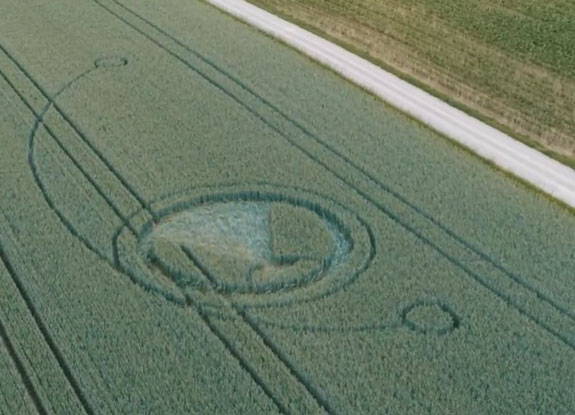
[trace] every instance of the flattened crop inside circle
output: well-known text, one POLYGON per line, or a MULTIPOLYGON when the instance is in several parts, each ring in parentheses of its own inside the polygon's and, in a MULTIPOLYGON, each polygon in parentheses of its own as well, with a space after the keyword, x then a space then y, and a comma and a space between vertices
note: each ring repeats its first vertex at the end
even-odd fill
POLYGON ((94 63, 95 67, 100 68, 118 68, 127 65, 129 61, 126 57, 120 56, 107 56, 105 57, 101 57, 95 60, 94 63))
MULTIPOLYGON (((127 274, 133 277, 146 288, 182 303, 190 291, 217 294, 241 306, 271 306, 312 299, 328 295, 350 282, 366 269, 374 254, 373 238, 369 229, 355 214, 327 198, 310 193, 269 186, 256 186, 256 190, 213 190, 203 194, 198 190, 154 203, 159 206, 156 220, 140 227, 139 235, 132 237, 131 248, 126 249, 122 242, 129 233, 124 228, 115 242, 115 250, 120 253, 119 264, 127 274), (276 257, 271 250, 266 228, 266 212, 274 206, 287 206, 294 211, 310 212, 313 217, 311 229, 325 227, 333 237, 334 245, 326 252, 326 256, 306 257, 305 253, 313 249, 290 253, 289 249, 276 257), (157 284, 161 277, 158 272, 164 277, 163 284, 171 280, 171 290, 157 284)), ((219 307, 219 303, 207 301, 205 305, 219 307)))

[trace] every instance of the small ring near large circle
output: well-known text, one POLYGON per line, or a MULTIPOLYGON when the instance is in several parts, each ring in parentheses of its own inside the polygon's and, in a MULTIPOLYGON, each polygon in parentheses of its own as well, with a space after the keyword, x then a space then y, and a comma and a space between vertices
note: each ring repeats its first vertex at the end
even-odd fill
POLYGON ((417 333, 424 334, 429 334, 444 335, 458 328, 460 324, 460 319, 452 308, 440 301, 434 300, 417 300, 405 307, 401 312, 401 319, 404 325, 409 329, 417 333))

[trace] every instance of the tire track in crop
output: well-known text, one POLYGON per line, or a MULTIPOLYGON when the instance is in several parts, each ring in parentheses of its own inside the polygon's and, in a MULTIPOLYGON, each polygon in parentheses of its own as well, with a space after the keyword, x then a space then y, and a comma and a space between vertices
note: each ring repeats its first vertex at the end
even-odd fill
MULTIPOLYGON (((61 115, 70 125, 94 152, 114 174, 116 174, 121 183, 130 191, 144 208, 153 216, 155 215, 152 210, 147 207, 145 202, 123 179, 119 176, 115 170, 97 149, 93 146, 87 138, 80 130, 62 110, 55 104, 52 99, 51 103, 61 115)), ((240 103, 244 108, 248 109, 252 114, 256 116, 263 122, 275 131, 277 132, 285 138, 291 140, 276 127, 275 127, 268 121, 263 117, 256 113, 252 110, 247 105, 237 98, 230 93, 229 93, 220 85, 214 82, 213 84, 229 96, 235 98, 236 102, 240 103)), ((325 168, 335 174, 334 171, 330 170, 325 164, 317 159, 310 153, 302 147, 298 145, 294 142, 291 143, 298 148, 325 168)), ((277 351, 272 347, 273 343, 269 343, 269 338, 266 343, 266 339, 267 338, 263 337, 264 342, 277 354, 277 351)), ((336 174, 336 177, 345 182, 345 178, 341 176, 336 174)), ((362 194, 361 190, 355 189, 360 194, 362 194)), ((371 202, 377 205, 375 201, 371 199, 371 202)), ((297 379, 303 379, 300 374, 297 379)), ((289 362, 285 365, 289 368, 289 362)), ((38 86, 33 80, 32 82, 38 87, 38 86)), ((288 119, 293 123, 295 123, 295 121, 288 119)), ((364 196, 365 200, 369 200, 368 198, 364 196)), ((419 235, 412 231, 417 237, 419 235)), ((303 131, 307 134, 306 130, 301 130, 303 131)), ((261 330, 258 334, 261 336, 261 330)), ((325 403, 321 405, 325 407, 325 403)), ((317 393, 315 393, 316 400, 317 393)), ((257 96, 261 99, 263 98, 257 96)), ((431 245, 432 247, 435 245, 431 245)), ((168 51, 167 49, 164 50, 168 51)), ((182 60, 182 58, 179 59, 182 60)))
MULTIPOLYGON (((537 295, 537 297, 566 315, 575 322, 575 314, 551 298, 538 290, 526 281, 523 277, 505 269, 501 263, 492 258, 451 230, 421 208, 408 200, 397 191, 393 189, 331 145, 327 143, 300 123, 292 118, 271 102, 260 95, 238 78, 203 55, 143 17, 117 0, 110 0, 171 40, 226 77, 235 84, 286 120, 307 136, 358 171, 393 197, 407 206, 423 217, 428 220, 458 242, 475 253, 483 260, 489 263, 520 285, 537 295)), ((126 22, 128 24, 153 42, 158 44, 150 35, 143 32, 126 22)), ((207 75, 201 73, 200 69, 194 68, 192 69, 205 79, 207 75)), ((246 105, 241 105, 254 115, 256 111, 246 105)), ((173 56, 174 53, 159 45, 163 49, 173 56)), ((229 95, 223 86, 217 86, 229 95)), ((181 61, 185 59, 177 55, 176 58, 181 61)), ((352 187, 357 191, 354 186, 345 181, 348 186, 352 187)), ((282 135, 292 144, 292 140, 282 135)), ((313 161, 319 162, 314 156, 313 161)), ((102 0, 92 0, 98 3, 102 0)), ((191 65, 186 61, 187 66, 191 65)), ((266 119, 264 123, 268 124, 266 119)))
MULTIPOLYGON (((329 415, 337 415, 337 412, 319 390, 297 368, 290 360, 260 328, 254 326, 256 320, 250 317, 244 308, 230 300, 224 295, 218 294, 216 288, 218 281, 211 271, 195 256, 193 252, 185 247, 181 246, 182 251, 205 278, 212 293, 216 296, 222 307, 231 309, 238 320, 244 323, 246 329, 258 338, 271 354, 275 360, 275 364, 283 365, 289 374, 289 377, 283 378, 289 383, 290 377, 304 388, 306 395, 303 400, 307 398, 315 402, 315 406, 329 415)), ((242 356, 241 348, 235 345, 233 340, 228 337, 225 332, 214 323, 211 319, 226 320, 219 318, 212 313, 206 312, 205 307, 191 295, 187 293, 185 304, 195 309, 211 333, 225 346, 229 353, 247 373, 263 392, 274 404, 281 414, 290 414, 294 412, 288 408, 289 402, 285 402, 286 398, 277 394, 258 372, 249 359, 242 356)), ((369 240, 369 249, 367 261, 356 274, 352 280, 358 277, 366 268, 375 255, 375 244, 371 229, 358 216, 358 220, 366 226, 369 240)), ((114 257, 119 261, 118 241, 123 229, 119 228, 114 237, 114 257)), ((138 285, 142 285, 141 281, 128 269, 124 269, 129 277, 138 285)), ((230 199, 235 200, 236 193, 224 193, 220 195, 225 199, 227 195, 230 199)), ((211 186, 203 189, 219 190, 222 186, 211 186)), ((160 210, 156 214, 161 220, 164 211, 160 210)), ((261 185, 277 187, 268 183, 257 183, 261 185)), ((330 290, 322 295, 330 295, 334 290, 330 290)), ((168 274, 164 276, 169 280, 168 274)), ((170 196, 164 196, 161 200, 170 196)), ((138 216, 137 212, 132 216, 138 216)))
POLYGON ((289 415, 290 411, 283 405, 279 399, 267 385, 250 363, 242 357, 238 349, 234 346, 232 342, 227 339, 222 331, 217 328, 212 322, 207 315, 202 312, 200 307, 189 295, 187 299, 188 304, 196 310, 202 321, 209 330, 221 343, 232 357, 237 361, 240 366, 251 378, 254 382, 271 401, 276 407, 280 414, 285 415, 289 415))
POLYGON ((106 259, 93 244, 88 239, 77 232, 68 219, 57 209, 56 205, 50 196, 41 179, 34 160, 35 143, 37 134, 41 124, 58 146, 104 200, 123 223, 131 228, 126 218, 119 210, 103 190, 96 182, 85 170, 80 163, 71 153, 48 125, 44 123, 44 117, 51 107, 55 106, 55 100, 76 82, 83 78, 96 68, 91 68, 85 71, 66 84, 52 97, 48 95, 28 73, 16 59, 0 43, 0 49, 18 68, 21 72, 47 100, 47 103, 40 112, 36 111, 28 100, 22 94, 14 83, 0 70, 0 75, 14 91, 35 117, 35 121, 28 138, 28 163, 31 169, 35 182, 43 196, 49 207, 56 215, 70 233, 77 238, 89 249, 103 259, 106 259))
MULTIPOLYGON (((292 377, 303 386, 319 406, 329 415, 337 415, 336 411, 329 402, 323 395, 295 366, 287 356, 256 323, 256 321, 240 306, 222 296, 221 297, 223 301, 234 310, 244 323, 248 325, 254 333, 262 340, 265 345, 288 370, 292 377)), ((180 248, 192 262, 202 273, 206 277, 214 292, 217 281, 215 277, 190 250, 183 246, 180 248)), ((280 402, 278 398, 272 395, 273 402, 277 404, 282 414, 290 414, 291 412, 280 402)), ((199 304, 193 304, 197 311, 208 324, 211 330, 212 326, 208 316, 203 313, 199 304)), ((252 374, 252 377, 265 392, 268 388, 260 377, 255 378, 252 374)), ((212 330, 220 339, 224 342, 223 335, 216 330, 212 330)), ((188 301, 195 302, 191 296, 187 296, 188 301)), ((227 347, 230 351, 234 350, 233 346, 227 347)))
MULTIPOLYGON (((87 171, 68 149, 44 120, 45 116, 51 108, 55 108, 60 115, 72 128, 84 143, 97 155, 106 167, 111 164, 98 152, 87 138, 56 103, 57 99, 74 84, 98 68, 100 59, 95 60, 95 66, 86 70, 72 79, 51 96, 36 81, 4 46, 0 43, 0 50, 9 58, 22 74, 47 101, 45 105, 40 111, 36 111, 14 83, 0 70, 0 76, 4 79, 35 117, 34 123, 28 138, 28 161, 34 180, 47 204, 68 231, 101 259, 108 262, 108 258, 84 236, 80 233, 57 207, 46 188, 38 171, 34 158, 36 139, 40 126, 43 126, 55 143, 97 192, 123 224, 128 229, 136 236, 137 233, 127 218, 107 195, 105 191, 87 171)), ((78 383, 73 377, 56 345, 50 337, 46 327, 42 325, 38 314, 29 307, 33 304, 27 296, 25 301, 44 337, 47 341, 63 372, 82 405, 87 415, 95 414, 81 390, 78 383)), ((112 168, 109 170, 120 182, 127 191, 139 202, 142 207, 154 217, 155 213, 147 207, 143 200, 131 186, 125 185, 126 181, 112 168)), ((24 286, 20 284, 19 291, 21 296, 27 295, 24 286)))
MULTIPOLYGON (((116 178, 138 203, 143 208, 147 210, 154 215, 147 203, 110 162, 65 111, 57 104, 56 99, 74 83, 98 68, 98 60, 96 60, 95 66, 87 70, 70 81, 55 94, 51 96, 7 49, 0 43, 0 49, 45 98, 48 102, 41 113, 37 113, 33 108, 14 86, 10 83, 15 90, 37 119, 31 134, 31 142, 41 122, 54 140, 60 144, 59 140, 56 136, 43 121, 44 114, 51 108, 54 108, 57 112, 74 131, 81 140, 116 178)), ((99 186, 94 183, 87 173, 83 171, 78 162, 63 147, 62 149, 77 167, 91 183, 101 196, 108 202, 107 197, 99 186)), ((125 222, 125 216, 120 214, 118 208, 110 202, 109 205, 119 217, 125 222)))
MULTIPOLYGON (((326 201, 349 214, 366 232, 366 243, 369 247, 366 251, 366 258, 362 265, 345 281, 325 291, 307 298, 277 300, 268 304, 251 304, 248 308, 261 309, 290 306, 295 303, 301 304, 322 299, 344 289, 358 279, 369 267, 377 252, 375 236, 372 226, 357 213, 351 210, 332 197, 300 187, 294 186, 287 187, 279 184, 263 181, 255 181, 247 185, 243 182, 231 182, 214 185, 193 187, 164 194, 149 202, 161 220, 173 212, 174 206, 168 202, 174 199, 183 199, 177 203, 178 210, 182 210, 215 200, 210 195, 216 195, 224 200, 252 199, 255 193, 261 192, 265 194, 272 193, 281 194, 287 190, 294 192, 299 196, 282 196, 287 200, 305 205, 304 199, 299 198, 302 193, 317 199, 309 203, 316 205, 322 200, 326 201), (199 192, 200 196, 191 196, 199 192)), ((113 253, 114 261, 135 284, 145 289, 158 293, 175 304, 181 306, 185 306, 185 301, 181 301, 165 291, 160 291, 155 287, 137 276, 129 267, 120 267, 119 241, 123 231, 123 227, 119 227, 112 237, 113 253)), ((138 211, 129 216, 128 221, 133 222, 142 213, 138 211)), ((325 213, 319 213, 320 217, 325 213)))
MULTIPOLYGON (((227 78, 243 90, 266 106, 334 156, 357 171, 369 181, 439 229, 459 244, 469 250, 524 289, 533 294, 542 302, 549 305, 562 315, 575 323, 575 313, 532 285, 522 276, 507 269, 498 261, 469 242, 428 213, 393 189, 331 145, 324 141, 299 122, 291 118, 272 103, 258 94, 240 80, 201 54, 129 8, 116 0, 106 0, 115 4, 145 24, 172 41, 227 78)), ((238 97, 211 77, 154 38, 151 34, 140 28, 104 4, 102 0, 92 0, 105 10, 142 35, 179 61, 246 110, 253 116, 302 152, 312 160, 324 168, 391 219, 465 273, 478 284, 491 292, 507 304, 573 349, 575 351, 575 343, 540 319, 508 295, 494 287, 487 278, 478 274, 402 219, 396 214, 373 198, 370 194, 357 188, 344 176, 286 134, 238 97)))
POLYGON ((48 413, 43 404, 35 388, 33 383, 17 353, 15 348, 10 339, 7 333, 4 324, 0 318, 0 338, 6 349, 16 368, 27 393, 33 404, 38 414, 45 415, 48 413))
MULTIPOLYGON (((265 326, 272 329, 285 330, 289 330, 297 332, 303 331, 307 332, 324 334, 339 333, 360 333, 378 331, 386 331, 395 330, 405 327, 415 332, 422 334, 434 334, 440 336, 447 334, 460 327, 461 322, 460 318, 450 305, 443 301, 433 298, 421 298, 409 302, 395 312, 396 317, 384 322, 363 323, 359 325, 329 325, 327 326, 319 325, 280 323, 263 318, 250 316, 251 321, 259 326, 265 326), (417 326, 409 320, 408 316, 410 312, 419 307, 425 307, 428 306, 436 306, 442 313, 449 318, 450 323, 443 326, 423 329, 417 326)), ((237 319, 217 309, 213 309, 212 307, 203 307, 203 312, 207 315, 226 321, 234 321, 237 319)), ((248 308, 244 306, 244 310, 248 308)))
POLYGON ((242 318, 263 341, 266 346, 273 352, 288 369, 290 373, 300 384, 304 385, 308 392, 312 395, 315 400, 326 413, 335 415, 337 412, 326 397, 324 395, 320 389, 316 388, 311 380, 300 371, 285 352, 258 326, 257 321, 252 318, 245 310, 245 309, 233 306, 242 318))
POLYGON ((2 245, 2 241, 0 239, 0 260, 3 264, 15 285, 21 297, 24 301, 42 335, 43 338, 57 362, 59 366, 79 401, 86 415, 97 415, 93 409, 79 385, 79 383, 74 376, 69 366, 66 362, 61 352, 54 341, 35 306, 33 301, 28 294, 21 279, 16 272, 2 245))
MULTIPOLYGON (((128 229, 136 235, 136 232, 114 203, 92 177, 85 170, 80 163, 71 153, 48 125, 44 123, 44 117, 51 108, 56 108, 58 112, 70 125, 84 142, 93 150, 93 146, 82 133, 70 123, 69 118, 55 103, 56 99, 60 96, 75 83, 83 78, 96 69, 97 65, 86 70, 72 79, 57 91, 54 95, 50 96, 1 43, 0 49, 13 63, 19 70, 47 100, 46 105, 39 112, 35 110, 29 101, 25 98, 16 85, 0 70, 0 75, 36 118, 28 138, 29 142, 28 161, 36 184, 49 207, 56 215, 70 233, 77 238, 89 249, 102 259, 107 260, 103 254, 85 237, 81 235, 58 209, 46 189, 37 170, 34 160, 34 145, 36 136, 41 125, 43 126, 53 140, 98 193, 128 229)), ((56 359, 60 368, 73 390, 87 415, 96 415, 81 389, 78 382, 73 375, 61 353, 35 308, 32 301, 0 245, 0 258, 5 265, 18 289, 19 294, 23 299, 42 335, 56 359)), ((124 186, 129 192, 133 192, 132 188, 124 186)), ((123 185, 123 178, 118 178, 123 185)), ((106 166, 107 161, 102 160, 106 166)), ((113 174, 117 175, 112 169, 113 174)), ((94 154, 98 155, 95 150, 94 154)))

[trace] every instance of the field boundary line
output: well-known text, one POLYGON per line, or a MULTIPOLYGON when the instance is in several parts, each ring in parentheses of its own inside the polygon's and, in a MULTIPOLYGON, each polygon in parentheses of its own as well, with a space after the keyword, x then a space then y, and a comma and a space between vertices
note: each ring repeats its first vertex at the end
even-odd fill
POLYGON ((483 158, 571 207, 575 207, 575 170, 568 167, 471 116, 360 57, 335 44, 242 0, 204 0, 208 3, 278 39, 324 65, 433 129, 462 145, 483 158))

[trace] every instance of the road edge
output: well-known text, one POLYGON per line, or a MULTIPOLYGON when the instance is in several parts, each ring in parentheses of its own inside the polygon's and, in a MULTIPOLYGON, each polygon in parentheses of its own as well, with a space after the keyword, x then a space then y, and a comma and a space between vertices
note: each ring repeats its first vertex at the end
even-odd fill
POLYGON ((206 2, 278 39, 331 69, 342 76, 434 130, 447 137, 500 168, 575 209, 575 170, 524 144, 375 65, 339 46, 243 0, 205 0, 206 2))

